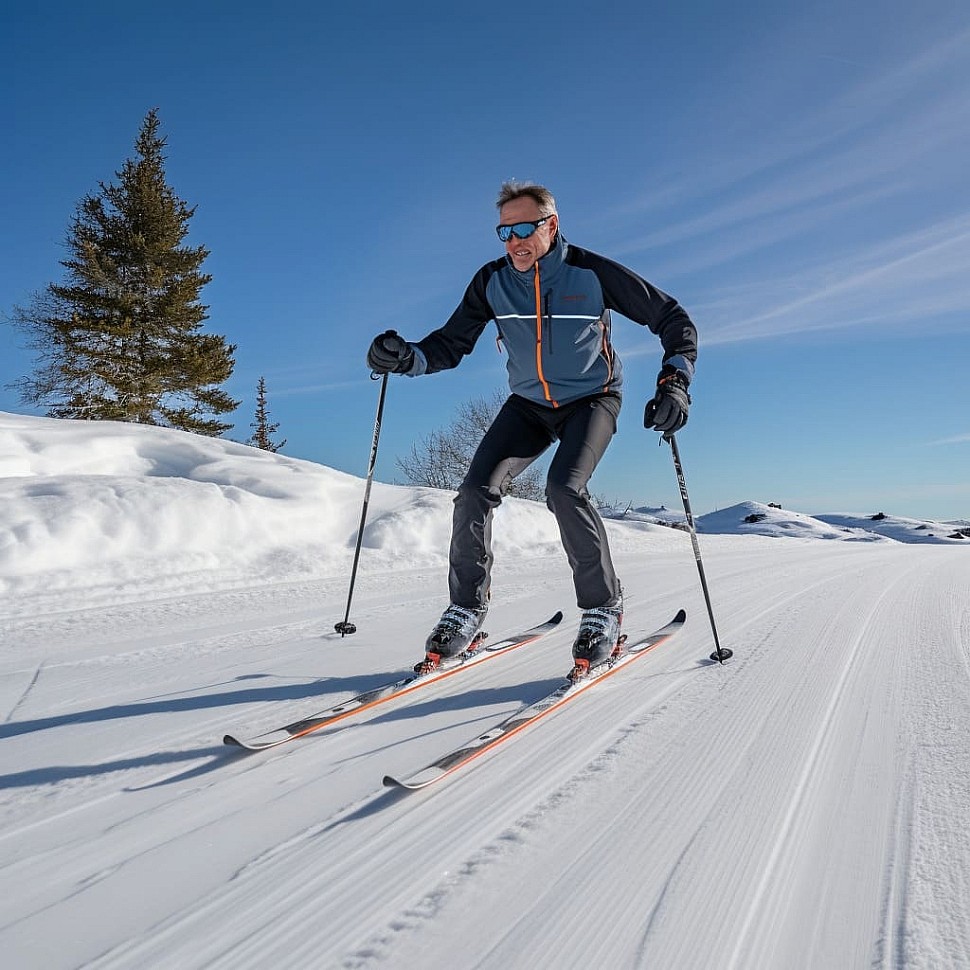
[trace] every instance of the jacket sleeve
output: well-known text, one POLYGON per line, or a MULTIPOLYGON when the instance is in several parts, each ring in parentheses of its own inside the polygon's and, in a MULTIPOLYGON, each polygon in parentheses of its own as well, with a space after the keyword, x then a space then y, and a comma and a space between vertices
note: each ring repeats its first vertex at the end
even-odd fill
POLYGON ((663 363, 671 365, 684 372, 689 380, 692 376, 697 356, 697 337, 696 328, 685 310, 675 299, 620 264, 592 252, 579 250, 572 260, 595 271, 602 287, 605 305, 637 323, 646 326, 659 337, 663 348, 663 363))
POLYGON ((488 281, 494 271, 494 264, 488 264, 478 271, 468 287, 459 305, 445 324, 415 344, 427 361, 426 374, 456 367, 463 357, 471 352, 488 322, 494 318, 494 314, 488 302, 486 291, 488 281))

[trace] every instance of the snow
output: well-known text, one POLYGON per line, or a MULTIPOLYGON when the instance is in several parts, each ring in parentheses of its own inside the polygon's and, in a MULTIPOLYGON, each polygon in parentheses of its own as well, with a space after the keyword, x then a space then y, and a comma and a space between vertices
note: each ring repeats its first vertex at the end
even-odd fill
MULTIPOLYGON (((948 522, 900 517, 879 512, 872 514, 822 514, 813 516, 783 509, 779 505, 747 501, 723 510, 696 517, 696 529, 700 533, 743 535, 760 535, 789 538, 794 537, 851 541, 868 541, 893 540, 898 542, 939 544, 964 543, 970 541, 970 530, 966 521, 948 522)), ((630 522, 645 522, 670 525, 684 524, 687 516, 682 512, 674 512, 663 507, 658 509, 648 508, 606 510, 610 517, 630 522)))
POLYGON ((424 636, 445 603, 450 494, 374 483, 351 616, 359 632, 339 637, 363 491, 363 480, 307 462, 168 430, 0 414, 0 873, 0 945, 5 967, 29 968, 548 968, 964 968, 970 965, 970 745, 970 556, 953 523, 923 523, 874 513, 808 516, 752 502, 699 517, 700 540, 722 643, 736 652, 727 666, 704 663, 713 643, 689 539, 672 510, 633 509, 607 524, 627 600, 626 630, 647 633, 685 606, 689 622, 674 640, 434 790, 409 795, 382 788, 383 774, 407 774, 551 690, 566 672, 577 613, 555 523, 543 506, 509 499, 495 517, 496 570, 488 629, 497 637, 565 610, 562 627, 539 642, 344 725, 261 755, 245 755, 221 745, 226 730, 252 734, 329 706, 402 673, 420 656, 424 636))

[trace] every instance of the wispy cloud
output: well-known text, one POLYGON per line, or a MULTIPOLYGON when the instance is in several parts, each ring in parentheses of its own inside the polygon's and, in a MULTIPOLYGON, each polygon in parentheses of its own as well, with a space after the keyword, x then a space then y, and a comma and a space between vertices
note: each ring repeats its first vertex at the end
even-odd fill
POLYGON ((970 212, 960 216, 866 248, 849 257, 840 256, 805 267, 795 278, 763 280, 740 286, 717 303, 705 307, 709 328, 707 343, 719 343, 854 326, 899 324, 916 319, 924 321, 970 311, 970 212))
MULTIPOLYGON (((807 111, 794 103, 786 116, 766 118, 759 132, 747 132, 739 138, 732 124, 721 134, 731 148, 711 156, 705 154, 677 167, 677 174, 657 184, 654 180, 638 199, 629 200, 605 217, 617 220, 687 202, 720 197, 737 186, 754 186, 749 199, 755 208, 765 183, 778 179, 796 201, 803 193, 803 178, 790 179, 791 166, 823 171, 827 164, 839 159, 835 175, 847 185, 881 170, 893 170, 906 161, 957 140, 966 145, 969 131, 961 122, 970 110, 967 95, 970 85, 970 28, 850 87, 841 94, 807 111)), ((756 98, 758 91, 744 92, 756 98)), ((783 194, 782 205, 789 205, 783 194)))
POLYGON ((970 187, 964 171, 970 148, 970 30, 966 30, 866 79, 809 112, 796 112, 717 158, 717 164, 687 167, 657 195, 644 196, 640 212, 656 227, 647 232, 630 231, 630 213, 614 213, 617 224, 627 224, 626 238, 614 250, 623 255, 641 253, 654 280, 688 279, 696 296, 690 307, 703 315, 706 343, 736 341, 830 329, 902 324, 914 319, 931 328, 954 327, 953 317, 970 311, 970 187), (681 218, 663 220, 672 199, 681 218))
POLYGON ((266 379, 268 396, 271 401, 279 398, 322 393, 352 389, 358 389, 370 381, 362 358, 359 368, 354 368, 355 376, 351 378, 329 379, 330 373, 335 369, 332 362, 322 362, 291 367, 280 367, 262 368, 249 374, 236 371, 233 380, 254 388, 260 375, 266 379))
POLYGON ((939 158, 956 148, 955 142, 966 141, 970 129, 970 83, 966 90, 944 99, 903 122, 898 118, 881 131, 871 131, 851 144, 845 144, 821 156, 814 148, 809 156, 793 162, 785 171, 766 175, 741 193, 727 193, 708 206, 699 200, 700 214, 689 219, 663 224, 648 233, 630 237, 619 244, 619 251, 628 253, 652 249, 666 250, 673 245, 712 237, 718 241, 746 238, 752 247, 781 238, 799 236, 807 227, 838 219, 847 212, 885 203, 888 198, 920 190, 926 161, 939 158))
POLYGON ((946 446, 956 444, 961 444, 970 443, 970 432, 928 442, 929 446, 946 446))
POLYGON ((282 387, 273 393, 273 397, 286 397, 344 390, 352 388, 359 389, 363 383, 363 379, 347 381, 330 382, 282 387))

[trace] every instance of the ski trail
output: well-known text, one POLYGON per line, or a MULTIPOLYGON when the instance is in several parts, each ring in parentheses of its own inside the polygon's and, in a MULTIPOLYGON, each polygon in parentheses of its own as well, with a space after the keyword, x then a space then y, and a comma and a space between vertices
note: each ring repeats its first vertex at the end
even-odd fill
POLYGON ((905 950, 904 943, 907 931, 908 896, 913 845, 913 830, 916 807, 916 791, 910 763, 902 773, 896 801, 896 822, 892 837, 887 864, 882 909, 882 934, 876 941, 874 949, 873 970, 892 970, 897 967, 905 966, 905 950))
POLYGON ((774 838, 771 851, 763 866, 752 896, 746 907, 746 913, 738 928, 734 946, 725 965, 727 970, 738 970, 752 964, 742 956, 755 920, 763 911, 765 897, 769 886, 777 877, 777 872, 783 853, 789 850, 793 826, 806 800, 808 790, 822 760, 823 751, 833 744, 832 737, 835 715, 843 703, 847 684, 856 669, 861 652, 867 641, 870 625, 886 601, 891 599, 895 588, 894 583, 867 610, 861 622, 860 632, 855 636, 850 652, 842 664, 840 673, 815 734, 814 741, 806 757, 794 790, 774 838))
POLYGON ((970 967, 970 942, 966 900, 970 897, 970 830, 965 821, 970 801, 970 764, 967 759, 966 727, 970 722, 970 671, 966 666, 968 621, 970 617, 966 583, 953 570, 938 568, 924 580, 928 594, 915 618, 921 654, 905 655, 908 687, 903 698, 903 720, 897 743, 907 756, 906 788, 901 810, 910 812, 898 821, 897 828, 904 842, 895 841, 894 850, 905 853, 904 907, 896 924, 895 949, 899 966, 970 967))
MULTIPOLYGON (((809 596, 781 596, 775 612, 763 609, 776 597, 761 587, 723 627, 726 641, 740 649, 737 662, 693 674, 678 692, 644 714, 633 699, 632 683, 608 721, 592 708, 558 733, 567 746, 598 725, 623 733, 624 745, 609 744, 610 760, 598 759, 585 797, 546 804, 515 843, 516 853, 496 854, 470 885, 455 884, 438 922, 450 925, 446 940, 436 922, 368 941, 356 955, 361 965, 412 965, 430 949, 442 967, 454 962, 481 970, 539 965, 550 952, 567 953, 576 966, 720 966, 736 940, 737 917, 755 890, 764 857, 772 850, 763 833, 774 831, 800 784, 809 831, 799 836, 797 863, 821 864, 820 872, 842 892, 842 870, 812 841, 832 813, 842 810, 841 776, 860 760, 853 744, 846 753, 819 748, 817 723, 831 707, 831 693, 841 685, 843 709, 852 695, 853 675, 841 669, 852 655, 857 682, 868 692, 868 680, 859 677, 861 659, 875 657, 859 640, 872 632, 872 617, 858 616, 857 602, 868 602, 876 615, 886 578, 876 569, 860 583, 858 569, 830 570, 809 596), (795 692, 801 695, 803 733, 796 764, 784 739, 795 692), (500 930, 474 949, 467 943, 476 936, 474 914, 483 904, 500 930), (640 874, 635 892, 615 893, 617 871, 640 874), (815 748, 819 791, 806 778, 802 764, 815 748), (786 658, 795 636, 806 649, 786 658), (696 933, 697 913, 704 913, 704 933, 696 933), (755 626, 740 619, 758 614, 755 626)), ((682 667, 686 655, 696 656, 705 633, 696 623, 692 635, 673 645, 670 668, 682 667)), ((778 926, 799 943, 810 929, 803 921, 789 924, 767 919, 760 946, 769 948, 778 926)), ((556 758, 555 748, 534 746, 521 769, 556 758)), ((884 686, 893 673, 880 661, 875 711, 884 715, 884 686)), ((796 943, 793 962, 754 960, 748 966, 801 966, 796 943)), ((479 800, 495 796, 484 768, 479 775, 479 800)), ((855 793, 847 803, 852 826, 859 821, 855 793)), ((520 766, 510 763, 494 766, 510 778, 520 766)), ((838 734, 834 713, 828 715, 830 741, 838 734)), ((673 669, 644 677, 646 687, 673 669)), ((858 727, 851 710, 845 726, 852 733, 858 727)), ((871 731, 862 755, 871 757, 871 731)), ((793 832, 802 822, 795 814, 789 827, 793 832)), ((875 855, 867 845, 865 863, 875 855)), ((761 899, 771 909, 771 894, 761 899)))
POLYGON ((47 662, 45 658, 38 664, 30 680, 25 687, 20 696, 11 708, 4 720, 4 723, 10 723, 18 711, 23 705, 39 680, 42 670, 47 662))
MULTIPOLYGON (((45 668, 26 705, 59 722, 18 736, 18 773, 55 779, 10 790, 6 812, 21 824, 0 841, 4 872, 19 889, 2 900, 0 940, 16 966, 244 970, 269 966, 518 970, 539 966, 670 967, 766 968, 970 966, 964 901, 970 897, 970 832, 965 823, 970 774, 964 736, 970 713, 966 551, 748 542, 722 555, 714 537, 709 561, 719 633, 736 658, 724 667, 698 666, 710 651, 710 633, 689 555, 626 566, 631 626, 683 604, 688 626, 660 651, 432 794, 402 798, 379 787, 383 773, 411 769, 546 692, 568 656, 569 617, 556 641, 510 657, 468 684, 325 738, 308 738, 270 757, 216 759, 214 770, 196 774, 194 766, 234 718, 273 717, 309 703, 288 687, 243 693, 255 676, 307 680, 313 664, 326 663, 331 689, 393 669, 425 625, 400 609, 424 580, 403 574, 371 619, 373 638, 321 645, 280 627, 280 637, 209 625, 196 637, 161 626, 143 648, 102 663, 103 643, 92 638, 90 664, 45 668), (94 712, 120 707, 126 718, 60 726, 62 716, 85 706, 94 712), (185 777, 172 776, 173 762, 184 755, 185 777), (166 762, 145 755, 163 743, 166 762), (65 943, 62 926, 82 928, 65 943)), ((536 570, 521 580, 521 614, 561 607, 561 584, 536 570)))

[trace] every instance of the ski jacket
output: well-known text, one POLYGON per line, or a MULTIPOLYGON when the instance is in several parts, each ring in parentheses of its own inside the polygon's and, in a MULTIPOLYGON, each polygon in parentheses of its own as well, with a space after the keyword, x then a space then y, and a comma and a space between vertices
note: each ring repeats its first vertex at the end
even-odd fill
POLYGON ((518 272, 507 255, 483 266, 474 276, 460 303, 445 325, 413 345, 416 351, 412 376, 454 368, 473 348, 488 323, 494 319, 506 351, 511 392, 553 408, 587 396, 621 391, 623 367, 611 341, 611 309, 658 334, 663 348, 663 362, 681 371, 689 384, 696 359, 696 329, 684 309, 672 298, 625 267, 602 256, 567 243, 558 233, 550 250, 527 272, 518 272))

